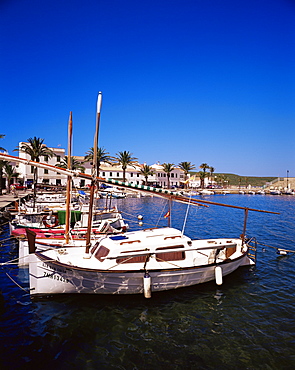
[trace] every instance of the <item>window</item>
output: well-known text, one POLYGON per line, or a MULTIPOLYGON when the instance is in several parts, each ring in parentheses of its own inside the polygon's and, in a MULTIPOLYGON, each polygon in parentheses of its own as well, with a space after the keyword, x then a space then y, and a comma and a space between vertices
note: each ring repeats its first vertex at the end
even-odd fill
POLYGON ((48 169, 44 169, 44 174, 48 174, 48 169))
POLYGON ((177 173, 175 173, 175 177, 177 178, 177 173))
POLYGON ((56 155, 57 162, 60 162, 61 161, 61 157, 58 155, 57 157, 56 155))
POLYGON ((112 177, 112 172, 110 172, 109 176, 112 177))
MULTIPOLYGON (((185 258, 185 253, 184 251, 180 251, 174 252, 170 251, 166 253, 157 253, 156 256, 156 260, 160 262, 163 261, 169 261, 184 260, 185 258)), ((164 247, 160 247, 155 250, 159 250, 158 251, 167 249, 171 250, 172 249, 177 249, 184 248, 184 246, 182 245, 176 245, 178 246, 164 247)))
MULTIPOLYGON (((138 255, 140 256, 131 257, 121 258, 117 258, 116 261, 117 264, 126 262, 129 263, 144 263, 146 260, 148 256, 149 255, 138 255)), ((137 252, 145 252, 145 250, 137 250, 133 251, 126 251, 120 253, 124 254, 122 253, 128 253, 133 254, 137 252)))
POLYGON ((46 154, 44 157, 44 161, 47 162, 48 162, 48 156, 46 154))
POLYGON ((119 177, 119 172, 117 172, 117 177, 119 177))
POLYGON ((174 173, 171 173, 171 177, 174 178, 174 173))
POLYGON ((34 166, 31 166, 31 173, 34 173, 34 166))
POLYGON ((130 177, 133 177, 133 173, 130 173, 130 177))
POLYGON ((109 253, 110 250, 107 248, 103 246, 100 246, 96 253, 95 254, 95 258, 96 258, 101 262, 105 261, 104 260, 103 258, 102 260, 102 257, 106 257, 109 253))
POLYGON ((139 177, 139 173, 137 173, 137 177, 139 177))
POLYGON ((105 177, 105 172, 102 172, 102 176, 105 177))

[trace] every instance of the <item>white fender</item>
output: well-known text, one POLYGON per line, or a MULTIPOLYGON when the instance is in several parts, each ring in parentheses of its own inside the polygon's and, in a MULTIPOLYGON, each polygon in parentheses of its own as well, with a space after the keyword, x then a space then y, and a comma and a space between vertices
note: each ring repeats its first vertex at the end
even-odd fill
POLYGON ((216 284, 218 285, 222 285, 223 281, 222 272, 222 268, 220 266, 216 266, 215 269, 215 276, 216 284))
POLYGON ((143 281, 143 285, 144 297, 147 298, 151 298, 151 278, 148 272, 144 274, 143 281))

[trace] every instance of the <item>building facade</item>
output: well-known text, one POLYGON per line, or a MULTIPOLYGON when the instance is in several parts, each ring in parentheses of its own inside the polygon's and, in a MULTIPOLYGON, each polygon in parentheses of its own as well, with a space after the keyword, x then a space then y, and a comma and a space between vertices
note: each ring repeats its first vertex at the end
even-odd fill
MULTIPOLYGON (((38 183, 40 184, 55 186, 65 186, 67 181, 67 176, 56 173, 56 172, 41 168, 38 168, 38 183)), ((150 166, 154 173, 153 175, 148 177, 148 185, 164 188, 168 188, 168 178, 161 165, 158 163, 150 166)), ((123 181, 123 171, 121 166, 117 165, 111 165, 103 162, 100 167, 99 176, 105 179, 111 179, 123 181)), ((127 167, 125 174, 126 182, 138 185, 145 184, 145 178, 141 172, 142 165, 137 163, 136 165, 127 167)), ((19 175, 19 179, 24 185, 31 186, 33 182, 34 167, 30 165, 20 163, 16 165, 19 175)), ((50 148, 54 154, 54 157, 42 156, 39 161, 54 166, 58 165, 65 157, 65 149, 61 148, 50 148)), ((178 187, 182 186, 184 179, 184 172, 179 167, 175 167, 173 171, 170 174, 170 187, 178 187)), ((75 159, 80 162, 85 169, 84 173, 91 175, 92 165, 88 162, 84 162, 84 156, 74 156, 75 159)), ((74 186, 78 188, 84 187, 90 184, 90 180, 77 178, 73 178, 74 186)), ((19 151, 19 157, 30 161, 30 156, 26 153, 19 151)), ((19 143, 20 148, 24 143, 19 143)))

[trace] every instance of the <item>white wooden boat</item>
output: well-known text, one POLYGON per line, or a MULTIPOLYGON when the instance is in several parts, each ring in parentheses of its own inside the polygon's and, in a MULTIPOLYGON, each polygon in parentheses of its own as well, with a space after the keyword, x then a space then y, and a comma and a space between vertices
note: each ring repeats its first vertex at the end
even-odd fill
POLYGON ((270 194, 273 195, 281 195, 281 191, 279 190, 275 190, 277 189, 273 190, 270 190, 270 194))
POLYGON ((151 292, 161 291, 185 287, 214 280, 222 284, 222 277, 231 273, 241 266, 255 264, 248 256, 248 244, 241 239, 228 238, 224 239, 192 240, 175 228, 162 228, 137 231, 115 236, 109 236, 102 238, 85 254, 85 248, 78 247, 62 248, 34 253, 29 263, 30 291, 31 296, 72 293, 101 294, 145 294, 148 298, 151 292))
MULTIPOLYGON (((18 232, 21 228, 20 234, 23 234, 23 228, 29 228, 36 229, 36 232, 45 232, 56 231, 57 228, 61 232, 65 230, 65 213, 66 211, 62 209, 54 213, 50 212, 36 213, 38 212, 30 213, 20 213, 14 216, 16 217, 10 222, 10 228, 11 234, 16 236, 20 233, 18 232)), ((116 207, 114 207, 107 209, 96 209, 92 215, 92 229, 99 228, 106 221, 114 228, 120 231, 126 231, 128 228, 128 224, 124 221, 122 216, 116 207)), ((84 207, 79 210, 71 210, 71 223, 74 232, 81 232, 87 227, 89 214, 88 210, 84 207)))
POLYGON ((259 195, 265 195, 265 191, 263 190, 258 190, 257 193, 259 195))
POLYGON ((204 190, 200 190, 199 194, 202 195, 213 195, 216 193, 214 191, 206 189, 202 189, 204 190))

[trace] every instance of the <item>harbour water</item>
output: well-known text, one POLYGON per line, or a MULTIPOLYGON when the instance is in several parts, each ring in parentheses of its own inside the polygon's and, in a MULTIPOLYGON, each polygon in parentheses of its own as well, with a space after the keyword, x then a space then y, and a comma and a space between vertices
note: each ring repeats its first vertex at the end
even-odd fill
MULTIPOLYGON (((215 282, 177 290, 152 294, 152 299, 146 299, 142 296, 65 296, 30 299, 28 292, 28 270, 13 264, 0 269, 0 315, 0 369, 171 369, 295 369, 295 320, 294 316, 295 254, 278 255, 276 247, 295 251, 295 196, 234 195, 204 196, 207 200, 265 210, 280 212, 280 215, 249 212, 246 236, 258 238, 257 266, 243 267, 225 278, 222 286, 217 287, 215 282)), ((172 209, 172 226, 181 229, 187 216, 184 233, 192 238, 235 237, 242 234, 244 211, 217 206, 203 207, 188 206, 174 203, 172 209)), ((168 208, 166 201, 155 198, 117 199, 116 203, 129 223, 131 230, 167 225, 167 220, 163 217, 168 208), (143 225, 139 226, 136 218, 139 214, 143 216, 143 225)), ((17 257, 17 245, 9 239, 8 226, 2 226, 0 262, 11 260, 17 257)))

